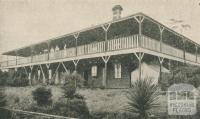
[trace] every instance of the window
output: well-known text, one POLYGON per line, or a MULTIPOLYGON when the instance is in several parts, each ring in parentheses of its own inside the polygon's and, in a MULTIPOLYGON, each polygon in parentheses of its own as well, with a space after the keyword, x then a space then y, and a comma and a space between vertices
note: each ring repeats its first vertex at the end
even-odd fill
POLYGON ((115 78, 121 78, 121 65, 122 64, 118 63, 114 65, 115 71, 115 78))
POLYGON ((95 64, 93 67, 92 65, 91 72, 93 73, 91 73, 93 77, 97 76, 97 66, 95 64))

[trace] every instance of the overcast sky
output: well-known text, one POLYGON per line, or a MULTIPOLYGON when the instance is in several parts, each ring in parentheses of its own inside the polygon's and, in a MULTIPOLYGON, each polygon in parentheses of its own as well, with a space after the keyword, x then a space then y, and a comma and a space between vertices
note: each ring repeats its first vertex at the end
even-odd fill
MULTIPOLYGON (((61 35, 63 35, 87 27, 108 21, 112 19, 112 12, 111 10, 114 5, 118 4, 122 5, 123 9, 122 16, 130 15, 138 12, 142 12, 166 25, 170 27, 170 19, 184 20, 184 24, 188 24, 192 27, 187 30, 182 31, 182 33, 196 42, 200 43, 200 0, 0 0, 0 54, 7 51, 18 48, 45 40, 61 35)), ((177 30, 179 33, 180 31, 178 28, 177 30)))

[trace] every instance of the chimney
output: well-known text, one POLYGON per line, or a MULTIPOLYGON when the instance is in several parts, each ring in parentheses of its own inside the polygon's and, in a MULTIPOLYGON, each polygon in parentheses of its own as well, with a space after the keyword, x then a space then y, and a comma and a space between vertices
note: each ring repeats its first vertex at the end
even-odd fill
POLYGON ((121 18, 121 13, 123 9, 121 6, 122 5, 116 5, 112 8, 113 14, 113 20, 117 20, 121 18))

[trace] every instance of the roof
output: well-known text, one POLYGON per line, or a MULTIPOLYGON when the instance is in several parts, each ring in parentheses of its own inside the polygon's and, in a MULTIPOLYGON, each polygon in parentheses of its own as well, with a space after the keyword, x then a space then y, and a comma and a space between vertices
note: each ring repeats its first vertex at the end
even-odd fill
POLYGON ((16 51, 23 50, 31 47, 35 45, 40 45, 38 44, 46 43, 53 40, 58 40, 58 39, 73 35, 78 33, 91 30, 97 28, 101 27, 106 24, 111 24, 122 21, 127 20, 133 18, 137 16, 142 16, 147 19, 159 25, 164 27, 166 29, 185 39, 195 44, 200 47, 200 45, 199 44, 195 42, 183 35, 173 30, 154 19, 148 16, 143 13, 138 13, 124 17, 120 18, 121 19, 114 20, 107 22, 97 25, 90 27, 80 30, 73 32, 60 36, 46 40, 35 44, 30 45, 23 47, 13 50, 6 52, 3 53, 3 55, 6 55, 15 54, 16 51))

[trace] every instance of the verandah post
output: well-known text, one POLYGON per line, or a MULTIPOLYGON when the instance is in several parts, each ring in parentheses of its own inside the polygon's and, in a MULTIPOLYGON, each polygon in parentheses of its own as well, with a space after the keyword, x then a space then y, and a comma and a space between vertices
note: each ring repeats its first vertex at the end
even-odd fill
POLYGON ((138 22, 139 26, 139 39, 138 40, 140 41, 137 41, 137 46, 140 47, 141 47, 141 43, 142 33, 142 23, 144 19, 144 16, 138 15, 140 16, 136 16, 134 17, 137 22, 138 22))
POLYGON ((140 52, 137 54, 138 53, 134 53, 138 60, 139 64, 139 80, 141 80, 141 74, 142 76, 141 71, 141 66, 142 60, 144 56, 144 53, 140 52))
POLYGON ((158 57, 160 66, 160 79, 159 79, 161 82, 162 78, 162 65, 164 61, 164 58, 162 57, 158 57))
MULTIPOLYGON (((78 58, 77 60, 73 60, 73 61, 75 68, 75 73, 77 73, 77 67, 79 60, 78 58)), ((77 87, 77 80, 75 78, 75 87, 77 87)))
POLYGON ((163 35, 164 27, 159 25, 160 35, 160 52, 162 52, 162 47, 163 39, 163 35))
POLYGON ((77 56, 78 51, 77 50, 78 42, 79 32, 78 32, 73 35, 75 39, 75 48, 76 46, 75 52, 75 56, 77 56))
POLYGON ((102 82, 103 87, 105 87, 106 89, 107 83, 107 64, 110 58, 110 56, 102 56, 102 58, 104 62, 105 66, 104 75, 102 82))

